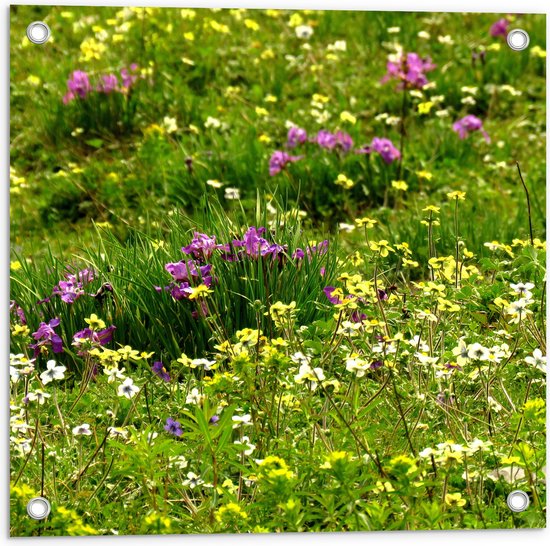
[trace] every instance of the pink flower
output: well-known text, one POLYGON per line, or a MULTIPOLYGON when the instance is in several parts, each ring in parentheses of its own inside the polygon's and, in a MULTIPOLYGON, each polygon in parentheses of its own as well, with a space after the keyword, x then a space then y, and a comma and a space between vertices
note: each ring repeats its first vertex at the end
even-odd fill
POLYGON ((458 135, 460 139, 465 139, 470 132, 476 131, 480 131, 488 144, 491 140, 488 134, 483 127, 483 123, 480 119, 473 115, 467 115, 453 124, 452 128, 458 135))

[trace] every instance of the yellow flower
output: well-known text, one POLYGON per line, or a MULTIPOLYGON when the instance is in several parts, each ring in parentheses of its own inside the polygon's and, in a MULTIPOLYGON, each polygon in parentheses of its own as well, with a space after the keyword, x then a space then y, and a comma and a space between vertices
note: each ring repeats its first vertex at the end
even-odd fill
POLYGON ((535 57, 544 58, 546 58, 546 51, 539 46, 535 44, 530 50, 530 54, 535 57))
POLYGON ((89 318, 84 318, 85 321, 89 326, 91 330, 97 330, 105 328, 106 326, 105 322, 101 319, 98 318, 96 314, 91 314, 89 318))
POLYGON ((356 116, 347 111, 343 111, 340 115, 340 120, 343 122, 348 122, 352 124, 353 125, 355 125, 357 120, 356 116))
POLYGON ((465 200, 466 196, 466 193, 461 191, 454 191, 446 194, 449 200, 454 200, 452 199, 461 200, 465 200))
POLYGON ((270 48, 268 48, 261 53, 260 56, 262 60, 267 60, 274 59, 275 57, 275 55, 272 49, 270 48))
POLYGON ((303 24, 304 21, 302 17, 299 13, 295 12, 296 13, 293 13, 289 20, 288 25, 291 27, 297 27, 303 24))
POLYGON ((255 113, 260 117, 267 117, 269 114, 268 110, 262 107, 257 107, 259 106, 255 107, 255 113))
POLYGON ((440 211, 440 207, 438 207, 433 205, 429 205, 422 209, 425 212, 433 212, 434 214, 438 214, 440 211))
POLYGON ((245 510, 240 507, 237 503, 231 502, 224 505, 219 508, 215 516, 217 521, 220 522, 230 519, 234 518, 247 519, 248 515, 245 510))
POLYGON ((251 19, 245 19, 244 21, 244 25, 249 29, 255 32, 259 30, 260 29, 260 25, 255 21, 251 19))
POLYGON ((353 180, 349 179, 345 174, 339 174, 335 182, 335 184, 341 186, 345 189, 351 189, 354 185, 354 184, 353 180))
POLYGON ((391 182, 393 188, 399 191, 407 192, 409 186, 408 185, 405 181, 401 180, 397 180, 396 182, 395 180, 391 182))
POLYGON ((387 240, 381 240, 377 242, 371 241, 369 246, 372 251, 378 253, 382 257, 387 257, 389 254, 389 252, 394 252, 396 251, 392 248, 387 240))
POLYGON ((428 114, 434 105, 435 104, 431 101, 425 101, 427 102, 422 102, 418 104, 418 110, 419 114, 423 115, 424 114, 428 114))
POLYGON ((462 507, 466 504, 466 500, 462 498, 462 497, 461 493, 449 493, 445 495, 445 503, 450 506, 453 507, 462 507))
POLYGON ((26 80, 29 84, 36 87, 40 85, 41 81, 41 79, 37 76, 33 75, 29 75, 26 80))
POLYGON ((81 61, 99 60, 104 52, 106 51, 106 46, 92 38, 88 38, 90 39, 86 39, 81 43, 80 48, 82 54, 80 58, 81 61))
POLYGON ((364 218, 355 219, 355 223, 360 227, 365 227, 368 229, 372 229, 377 222, 378 221, 367 217, 362 217, 364 218))
POLYGON ((191 292, 189 296, 188 296, 191 301, 200 297, 207 297, 208 295, 209 294, 214 292, 206 286, 207 285, 201 284, 199 286, 191 288, 191 292))
POLYGON ((21 270, 22 266, 20 262, 20 261, 17 260, 15 261, 10 262, 10 270, 15 271, 21 270))
POLYGON ((188 40, 189 41, 194 41, 195 37, 193 32, 185 32, 183 35, 184 39, 188 40))
POLYGON ((423 179, 430 180, 433 178, 433 174, 427 171, 423 170, 419 171, 416 171, 416 174, 418 178, 423 179))
POLYGON ((272 103, 276 103, 278 100, 276 96, 271 94, 269 94, 264 97, 264 102, 272 103))

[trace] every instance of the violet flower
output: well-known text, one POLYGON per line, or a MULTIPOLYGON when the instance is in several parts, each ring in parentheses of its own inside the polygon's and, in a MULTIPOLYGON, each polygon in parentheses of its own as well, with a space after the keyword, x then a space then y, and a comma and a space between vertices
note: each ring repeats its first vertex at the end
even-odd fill
POLYGON ((409 53, 405 54, 401 53, 395 60, 391 60, 387 62, 387 74, 382 78, 381 83, 385 83, 391 80, 396 80, 399 82, 398 89, 409 88, 415 88, 422 89, 429 81, 424 73, 434 70, 436 66, 432 62, 430 57, 422 58, 416 53, 409 53))
POLYGON ((269 161, 269 172, 270 176, 274 176, 280 172, 291 162, 295 162, 303 158, 305 156, 292 156, 282 151, 274 151, 269 161))
POLYGON ((164 427, 164 430, 168 432, 168 433, 178 437, 181 437, 183 433, 180 422, 169 417, 168 419, 167 417, 166 423, 164 427))
POLYGON ((61 337, 55 332, 55 328, 60 324, 60 318, 54 318, 47 323, 41 322, 37 331, 32 333, 32 337, 36 340, 36 343, 30 345, 29 347, 34 350, 35 357, 38 355, 43 347, 51 346, 54 353, 59 353, 63 352, 63 346, 61 337))
POLYGON ((287 148, 295 148, 299 144, 304 144, 307 140, 307 134, 306 130, 298 127, 291 127, 288 132, 287 139, 287 148))
POLYGON ((171 380, 170 376, 165 368, 163 363, 160 361, 158 361, 153 363, 152 368, 153 373, 159 377, 161 379, 166 382, 168 382, 171 380))
POLYGON ((97 91, 102 92, 108 94, 118 89, 118 81, 117 76, 113 74, 101 75, 101 83, 97 86, 97 91))
POLYGON ((67 82, 67 86, 69 90, 63 99, 64 104, 66 104, 77 97, 83 99, 91 92, 92 88, 87 73, 83 71, 78 70, 73 72, 71 76, 67 82))
POLYGON ((370 154, 373 152, 379 153, 383 160, 388 164, 390 164, 401 157, 399 150, 393 145, 392 141, 386 138, 382 138, 374 137, 370 146, 366 146, 360 149, 356 150, 357 153, 370 154))
POLYGON ((467 115, 453 124, 452 128, 458 135, 460 139, 464 139, 468 136, 470 132, 480 131, 487 143, 492 142, 488 134, 483 127, 483 123, 480 119, 473 115, 467 115))
POLYGON ((505 18, 501 18, 490 26, 490 35, 493 37, 498 37, 500 36, 506 39, 508 34, 509 21, 505 18))

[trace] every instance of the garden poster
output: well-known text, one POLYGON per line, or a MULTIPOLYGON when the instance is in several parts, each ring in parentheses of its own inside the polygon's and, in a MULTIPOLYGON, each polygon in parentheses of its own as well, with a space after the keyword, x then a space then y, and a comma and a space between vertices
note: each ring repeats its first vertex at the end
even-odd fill
POLYGON ((367 12, 305 10, 39 6, 11 7, 10 326, 10 527, 12 536, 111 535, 386 531, 545 527, 546 491, 546 278, 545 274, 546 80, 545 15, 519 14, 367 12), (45 509, 39 515, 29 507, 37 498, 45 509), (511 492, 519 493, 524 504, 510 503, 511 492), (509 37, 520 28, 520 46, 509 37))

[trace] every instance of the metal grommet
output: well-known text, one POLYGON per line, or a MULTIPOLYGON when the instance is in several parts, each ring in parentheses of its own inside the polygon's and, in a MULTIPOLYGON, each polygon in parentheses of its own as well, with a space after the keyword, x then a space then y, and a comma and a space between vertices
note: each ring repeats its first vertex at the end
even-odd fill
POLYGON ((515 490, 510 493, 507 498, 507 504, 510 509, 514 512, 521 512, 527 509, 530 503, 529 496, 523 491, 519 490, 515 490))
POLYGON ((27 36, 29 40, 33 43, 38 44, 42 44, 48 41, 51 35, 50 27, 45 23, 41 21, 36 21, 29 24, 26 31, 27 36))
POLYGON ((522 29, 514 29, 509 31, 507 35, 507 42, 510 48, 516 51, 521 51, 527 48, 529 44, 530 40, 528 33, 522 29))
POLYGON ((27 512, 29 516, 33 519, 38 520, 42 520, 48 517, 51 511, 51 506, 49 502, 46 498, 42 497, 36 497, 29 500, 27 504, 27 512))

